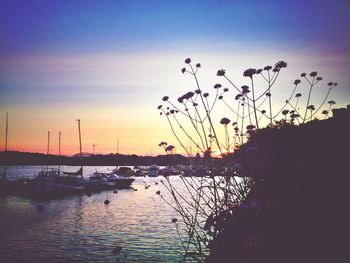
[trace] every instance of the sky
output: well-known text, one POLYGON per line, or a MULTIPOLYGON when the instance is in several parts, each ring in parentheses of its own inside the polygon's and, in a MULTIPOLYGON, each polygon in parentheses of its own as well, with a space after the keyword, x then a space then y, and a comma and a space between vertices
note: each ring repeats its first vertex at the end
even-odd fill
MULTIPOLYGON (((242 76, 244 70, 251 67, 258 68, 273 64, 280 60, 288 61, 288 66, 278 80, 274 96, 282 102, 287 98, 294 81, 303 72, 317 71, 324 79, 313 95, 314 104, 322 100, 328 80, 339 83, 330 96, 341 107, 350 104, 350 1, 248 1, 140 1, 54 0, 36 1, 1 0, 0 5, 0 147, 3 148, 5 133, 5 113, 9 112, 9 150, 46 152, 47 130, 51 131, 51 153, 58 153, 58 131, 62 133, 62 154, 75 154, 79 148, 76 118, 81 118, 83 152, 92 152, 92 145, 96 144, 96 153, 116 153, 119 136, 119 153, 151 155, 164 153, 157 143, 164 141, 174 144, 179 148, 165 119, 156 111, 164 94, 175 99, 187 91, 196 89, 194 80, 187 74, 181 73, 185 58, 191 57, 194 62, 199 62, 203 65, 198 74, 203 90, 211 90, 215 83, 227 84, 216 76, 217 69, 224 68, 228 76, 238 85, 247 84, 247 79, 242 76)), ((219 107, 217 117, 229 115, 228 111, 219 107)))

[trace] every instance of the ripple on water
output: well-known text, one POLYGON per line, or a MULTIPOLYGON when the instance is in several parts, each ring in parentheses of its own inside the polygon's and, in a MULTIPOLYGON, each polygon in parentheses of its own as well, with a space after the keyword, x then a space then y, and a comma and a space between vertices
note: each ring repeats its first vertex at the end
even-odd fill
MULTIPOLYGON (((139 191, 121 190, 116 194, 111 191, 94 194, 90 197, 86 196, 74 196, 61 199, 43 202, 32 201, 24 198, 12 197, 0 198, 0 252, 3 262, 23 261, 50 262, 76 261, 115 262, 115 256, 111 252, 117 246, 123 247, 122 253, 128 254, 128 262, 178 262, 179 256, 176 250, 180 250, 180 245, 174 225, 170 220, 177 215, 155 192, 159 189, 166 196, 166 191, 161 184, 155 185, 155 181, 159 182, 161 178, 137 178, 133 185, 139 191), (45 208, 41 212, 37 211, 38 204, 45 208), (103 203, 107 197, 111 203, 107 206, 103 203), (150 185, 149 189, 144 189, 144 181, 150 185)), ((25 166, 27 167, 12 167, 8 169, 11 178, 28 176, 32 176, 39 171, 40 167, 25 166)), ((91 173, 95 170, 106 171, 113 167, 85 167, 84 172, 91 173)), ((181 189, 180 178, 172 178, 173 182, 181 189)), ((62 167, 68 171, 74 171, 77 167, 62 167)))

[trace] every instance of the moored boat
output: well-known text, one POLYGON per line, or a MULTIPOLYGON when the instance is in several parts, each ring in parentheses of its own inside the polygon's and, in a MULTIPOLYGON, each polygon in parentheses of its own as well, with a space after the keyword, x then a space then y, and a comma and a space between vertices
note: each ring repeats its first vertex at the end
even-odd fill
POLYGON ((148 172, 148 176, 151 177, 157 177, 159 173, 159 170, 156 164, 153 164, 149 166, 148 172))
POLYGON ((129 188, 132 183, 135 179, 134 178, 130 178, 125 176, 121 176, 114 173, 108 173, 98 172, 96 171, 90 178, 90 179, 95 180, 99 180, 104 181, 114 186, 114 188, 122 189, 129 188))
POLYGON ((129 167, 119 167, 118 169, 118 167, 112 171, 114 172, 112 173, 122 176, 127 176, 125 177, 133 176, 135 173, 135 171, 129 167))
POLYGON ((159 174, 165 176, 177 175, 181 175, 181 173, 182 173, 180 169, 174 166, 169 166, 159 170, 159 174))

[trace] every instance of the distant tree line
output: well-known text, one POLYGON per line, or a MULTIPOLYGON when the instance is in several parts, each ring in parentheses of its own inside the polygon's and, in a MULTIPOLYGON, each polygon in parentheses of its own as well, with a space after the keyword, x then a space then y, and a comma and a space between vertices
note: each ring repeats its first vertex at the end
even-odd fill
POLYGON ((36 153, 13 151, 9 151, 5 152, 0 152, 0 165, 68 165, 77 166, 81 165, 90 166, 110 166, 119 165, 132 166, 136 165, 141 166, 147 166, 151 164, 156 164, 162 166, 177 164, 189 164, 189 158, 178 154, 172 155, 144 156, 140 156, 133 154, 131 155, 115 154, 100 155, 102 154, 88 156, 81 159, 75 156, 71 157, 67 156, 49 155, 40 153, 36 153))

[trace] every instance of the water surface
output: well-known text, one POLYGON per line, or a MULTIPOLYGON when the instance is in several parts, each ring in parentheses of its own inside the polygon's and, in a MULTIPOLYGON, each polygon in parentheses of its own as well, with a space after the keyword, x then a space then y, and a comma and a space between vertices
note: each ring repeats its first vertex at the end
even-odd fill
MULTIPOLYGON (((175 226, 171 223, 171 219, 179 216, 155 192, 160 189, 166 198, 168 193, 160 182, 163 177, 149 178, 136 178, 133 185, 138 191, 128 190, 119 190, 116 194, 111 191, 106 191, 89 196, 72 196, 60 199, 47 201, 38 201, 12 196, 0 197, 0 248, 1 262, 65 262, 69 261, 110 262, 122 262, 122 257, 113 255, 112 250, 117 246, 123 247, 122 253, 127 256, 127 262, 178 262, 181 256, 177 253, 181 245, 178 238, 175 226), (110 205, 104 205, 105 198, 110 200, 110 205), (44 211, 38 211, 39 204, 44 207, 44 211), (151 188, 145 189, 144 184, 149 184, 151 188)), ((33 177, 41 168, 36 166, 15 166, 6 168, 9 178, 13 180, 19 177, 33 177)), ((88 175, 95 171, 109 171, 115 167, 84 167, 84 174, 88 175)), ((182 185, 180 177, 172 176, 171 181, 181 190, 182 185)), ((75 171, 80 167, 60 167, 66 171, 75 171)))

